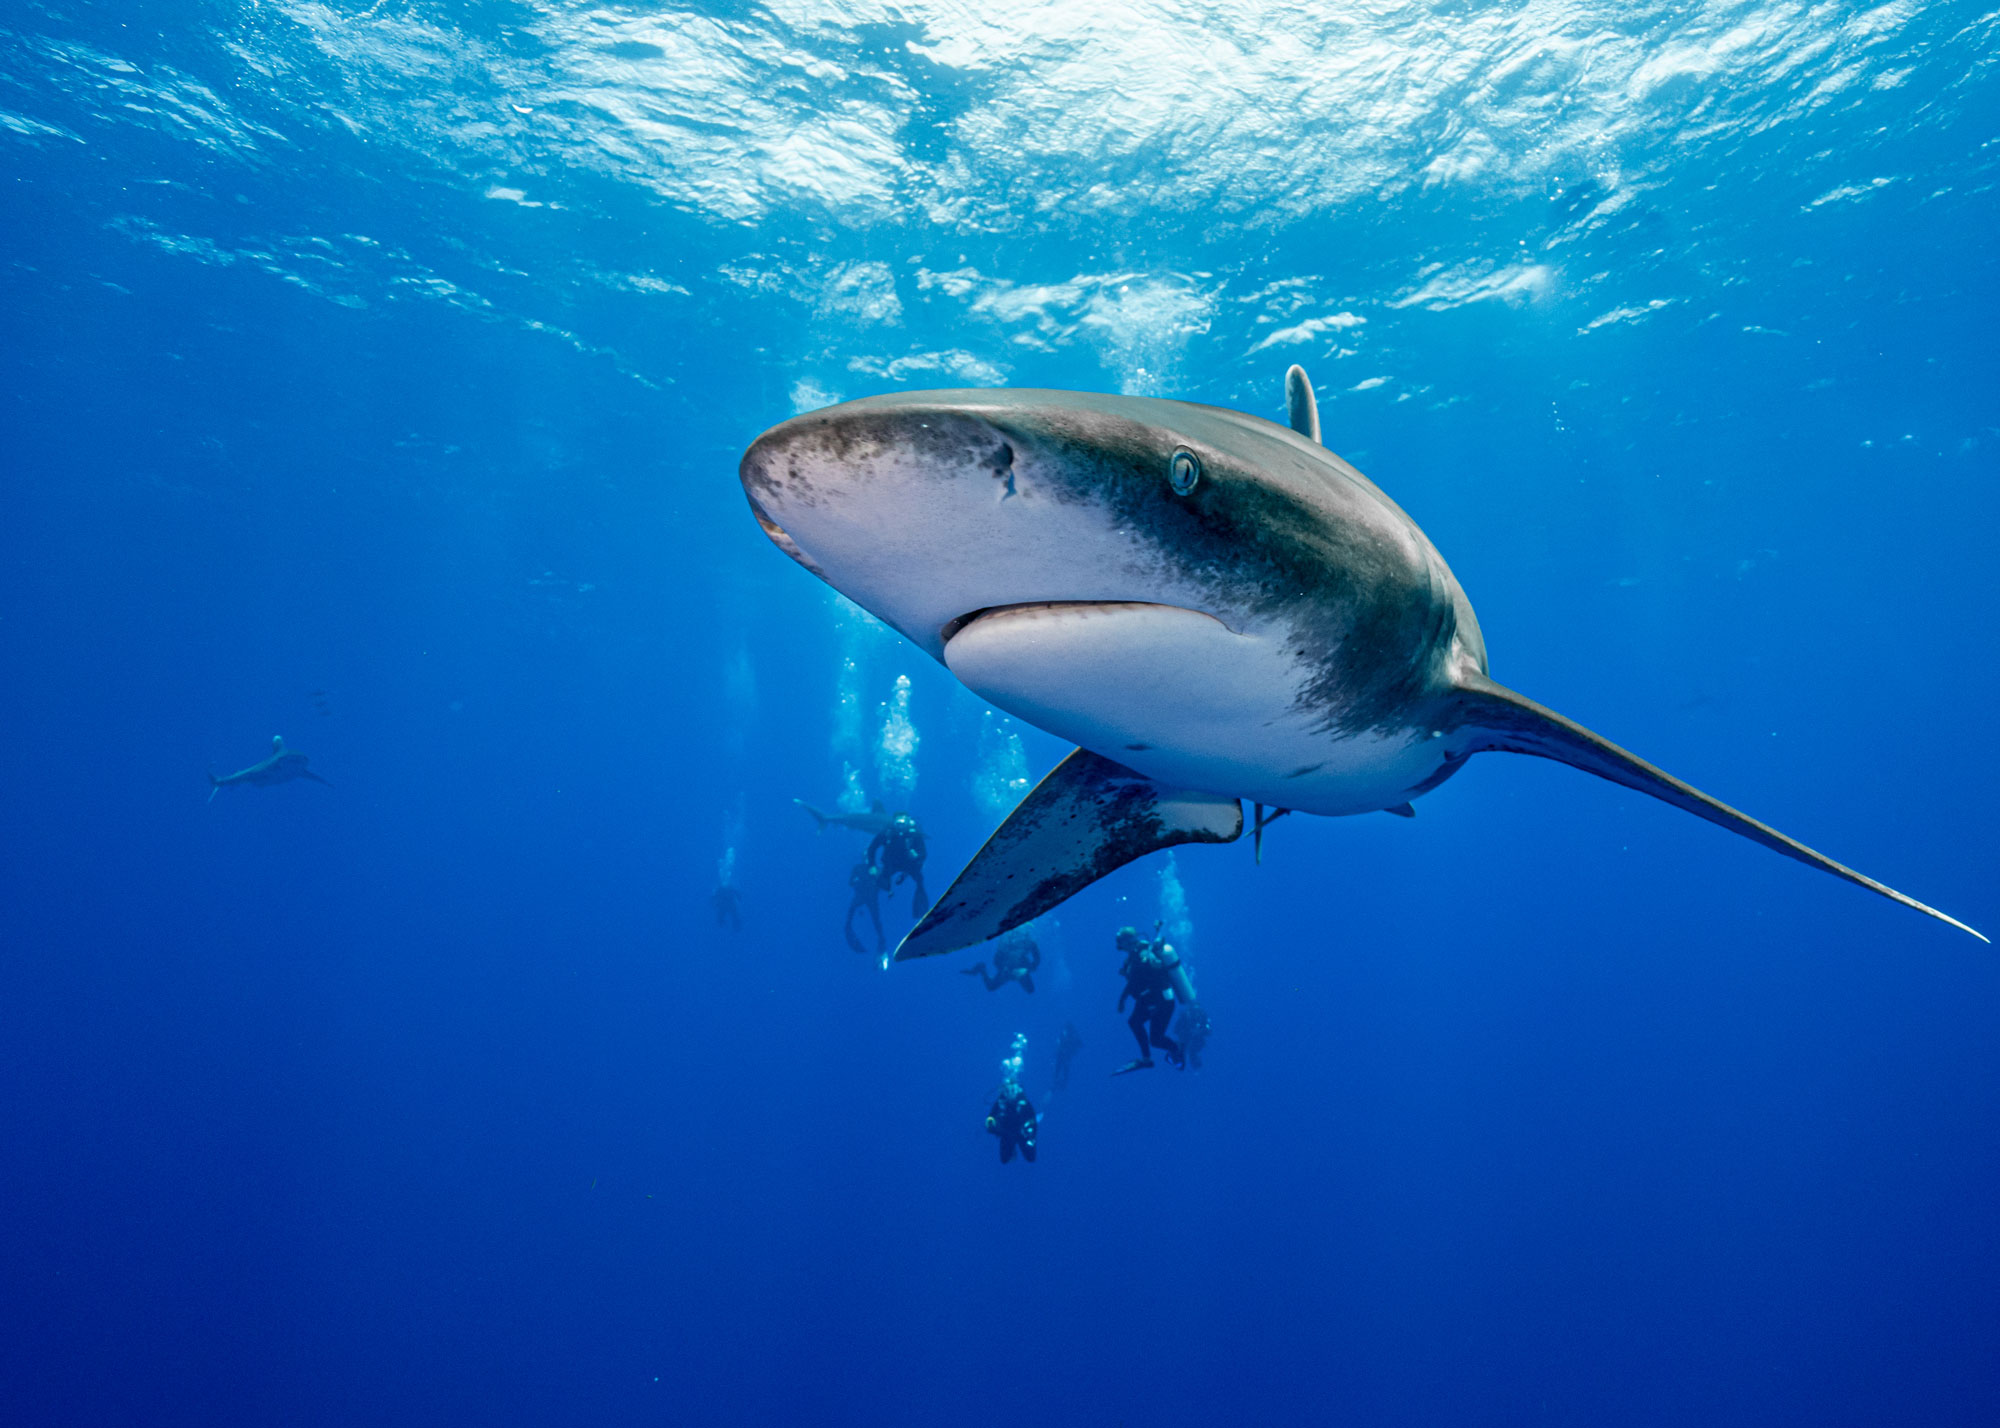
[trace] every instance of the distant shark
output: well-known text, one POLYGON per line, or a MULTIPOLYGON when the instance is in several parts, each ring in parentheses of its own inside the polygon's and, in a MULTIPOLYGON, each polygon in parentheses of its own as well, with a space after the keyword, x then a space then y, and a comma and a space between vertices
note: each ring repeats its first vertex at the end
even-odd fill
POLYGON ((210 771, 211 790, 208 802, 212 801, 222 787, 236 785, 270 786, 303 778, 331 787, 327 781, 308 768, 308 755, 287 749, 281 735, 273 735, 271 754, 260 762, 231 774, 218 777, 210 771))
POLYGON ((978 944, 1037 916, 1129 860, 1174 844, 1234 842, 1246 827, 1240 800, 1254 801, 1259 842, 1271 808, 1328 815, 1404 813, 1480 752, 1500 750, 1551 758, 1672 804, 1774 850, 1986 939, 1972 928, 1755 821, 1490 678, 1484 639, 1467 597, 1432 543, 1389 497, 1321 443, 1316 401, 1302 368, 1285 374, 1290 428, 1222 408, 1146 398, 1032 390, 945 390, 870 397, 798 416, 762 434, 741 458, 740 481, 764 533, 798 563, 900 631, 988 702, 1080 746, 1027 795, 898 948, 899 960, 978 944))
POLYGON ((893 819, 879 799, 871 800, 870 811, 849 813, 845 812, 828 814, 801 799, 794 798, 793 802, 814 818, 817 832, 822 832, 830 825, 847 828, 873 836, 883 831, 893 819))

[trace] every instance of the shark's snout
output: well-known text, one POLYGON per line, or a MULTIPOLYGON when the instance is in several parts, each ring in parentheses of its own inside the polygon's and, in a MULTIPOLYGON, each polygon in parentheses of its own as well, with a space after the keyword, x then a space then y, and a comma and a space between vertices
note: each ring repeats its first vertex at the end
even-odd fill
POLYGON ((1016 460, 1016 441, 981 416, 938 401, 916 402, 900 396, 866 399, 798 416, 762 434, 746 452, 739 471, 747 494, 768 518, 784 525, 783 514, 801 506, 846 502, 879 502, 896 496, 921 502, 921 492, 968 484, 978 488, 1010 486, 1016 460))
POLYGON ((748 499, 754 518, 768 539, 808 571, 824 578, 823 572, 797 545, 781 525, 771 518, 755 495, 749 495, 748 499))
POLYGON ((1073 457, 1026 422, 996 420, 978 408, 995 405, 995 392, 932 392, 870 398, 799 416, 767 431, 745 452, 739 472, 750 506, 766 536, 795 560, 869 609, 940 659, 951 629, 973 611, 1038 601, 1135 597, 1134 589, 1104 585, 1120 542, 1106 542, 1110 521, 1095 517, 1076 498, 1073 457))

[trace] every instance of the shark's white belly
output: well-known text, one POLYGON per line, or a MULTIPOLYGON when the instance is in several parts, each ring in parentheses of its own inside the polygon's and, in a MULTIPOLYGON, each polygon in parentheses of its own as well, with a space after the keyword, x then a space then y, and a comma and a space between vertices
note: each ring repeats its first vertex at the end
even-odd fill
POLYGON ((945 663, 969 689, 1018 717, 1166 784, 1243 798, 1306 812, 1335 815, 1371 812, 1401 804, 1442 765, 1445 741, 1418 729, 1405 736, 1343 735, 1319 729, 1296 697, 1307 672, 1275 635, 1237 634, 1208 615, 1165 604, 1086 603, 1013 607, 986 613, 957 632, 945 647, 945 663))

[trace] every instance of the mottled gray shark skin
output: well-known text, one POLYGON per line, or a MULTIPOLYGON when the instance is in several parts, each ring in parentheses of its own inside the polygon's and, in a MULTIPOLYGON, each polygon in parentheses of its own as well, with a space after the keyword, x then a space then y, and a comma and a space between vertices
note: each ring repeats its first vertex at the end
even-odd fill
POLYGON ((329 782, 308 768, 308 755, 288 749, 280 735, 273 735, 271 755, 260 762, 231 774, 220 776, 209 773, 211 789, 208 801, 212 802, 221 788, 236 785, 267 786, 303 779, 330 786, 329 782))
POLYGON ((1301 431, 1221 408, 1150 398, 1036 390, 945 390, 871 397, 795 417, 758 437, 741 460, 740 479, 761 528, 792 558, 916 643, 982 698, 1096 756, 1067 760, 1016 810, 899 949, 899 958, 956 950, 1036 916, 1120 863, 1173 843, 1234 838, 1209 802, 1242 800, 1325 816, 1407 810, 1483 750, 1550 757, 1663 800, 1794 858, 1973 933, 1972 929, 1751 819, 1490 679, 1482 632, 1463 589, 1423 532, 1383 491, 1315 440, 1319 421, 1309 382, 1298 368, 1287 374, 1288 412, 1301 431), (1024 840, 1010 826, 1025 817, 1037 831, 1024 840))

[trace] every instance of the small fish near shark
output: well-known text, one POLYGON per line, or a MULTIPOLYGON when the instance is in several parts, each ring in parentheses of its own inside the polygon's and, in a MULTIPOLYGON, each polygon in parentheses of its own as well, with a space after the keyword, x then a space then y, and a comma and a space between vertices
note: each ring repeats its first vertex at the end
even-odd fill
POLYGON ((267 758, 237 772, 221 776, 209 773, 211 788, 207 802, 212 802, 219 791, 225 786, 248 785, 263 787, 304 779, 331 787, 330 783, 308 767, 308 755, 287 748, 281 735, 273 735, 272 750, 267 758))
POLYGON ((1477 753, 1500 750, 1552 759, 1661 800, 1776 851, 1987 940, 1966 924, 1836 862, 1696 789, 1489 677, 1486 645, 1467 596, 1430 540, 1384 492, 1321 443, 1316 400, 1304 370, 1286 372, 1289 427, 1225 409, 1169 400, 1045 390, 941 390, 874 396, 803 414, 764 432, 742 456, 739 475, 755 519, 780 550, 940 661, 975 695, 1079 747, 1027 794, 898 948, 898 960, 944 953, 985 941, 1030 920, 1132 859, 1176 844, 1233 842, 1246 831, 1242 800, 1255 804, 1254 836, 1287 811, 1337 816, 1385 811, 1405 816, 1477 753))

